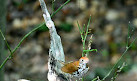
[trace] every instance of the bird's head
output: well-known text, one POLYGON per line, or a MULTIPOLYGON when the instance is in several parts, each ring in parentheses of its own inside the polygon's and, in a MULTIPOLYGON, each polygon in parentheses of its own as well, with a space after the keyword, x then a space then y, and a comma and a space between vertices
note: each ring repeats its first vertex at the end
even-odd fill
POLYGON ((81 57, 79 61, 81 63, 88 63, 89 61, 90 60, 86 57, 81 57))

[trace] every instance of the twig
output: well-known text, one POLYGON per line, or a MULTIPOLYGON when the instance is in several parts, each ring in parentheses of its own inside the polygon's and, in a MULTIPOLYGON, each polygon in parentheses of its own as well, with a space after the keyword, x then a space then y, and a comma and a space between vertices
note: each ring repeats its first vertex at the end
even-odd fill
MULTIPOLYGON (((85 56, 85 52, 88 52, 83 50, 86 50, 86 46, 85 45, 87 36, 89 32, 88 33, 89 24, 90 26, 91 17, 91 15, 88 21, 87 28, 86 26, 87 30, 86 28, 86 34, 84 30, 85 30, 85 23, 84 25, 82 31, 80 26, 77 20, 77 23, 80 33, 82 39, 83 47, 82 57, 85 56)), ((90 40, 90 42, 91 42, 91 41, 90 40)), ((86 55, 87 55, 87 54, 86 53, 86 55)))
POLYGON ((11 52, 9 53, 12 53, 11 49, 8 43, 1 30, 0 28, 0 32, 3 38, 3 39, 5 42, 7 46, 9 51, 11 52))
POLYGON ((86 32, 84 37, 83 46, 83 50, 87 49, 85 48, 85 44, 87 36, 88 32, 89 34, 88 29, 90 24, 91 18, 91 16, 90 16, 87 26, 86 32))
POLYGON ((98 75, 97 77, 90 81, 101 81, 98 75))
POLYGON ((121 67, 119 66, 117 71, 115 72, 114 77, 111 78, 111 81, 115 81, 115 80, 120 72, 121 72, 123 68, 127 66, 128 65, 124 62, 121 67))
POLYGON ((77 23, 79 30, 82 40, 82 43, 84 39, 83 38, 83 34, 82 36, 83 32, 84 31, 82 31, 80 26, 77 20, 77 23))
POLYGON ((64 4, 59 7, 52 15, 51 13, 51 18, 53 16, 61 9, 67 4, 71 1, 69 0, 67 0, 64 4))
MULTIPOLYGON (((23 37, 16 47, 15 48, 11 53, 3 62, 0 67, 1 70, 2 68, 5 64, 10 58, 19 47, 24 40, 25 39, 33 32, 36 31, 40 26, 41 28, 41 25, 35 28, 23 37)), ((4 36, 4 35, 3 34, 3 36, 4 36)), ((8 44, 8 43, 7 42, 7 44, 8 44)))
MULTIPOLYGON (((108 73, 102 80, 104 81, 110 74, 118 64, 123 57, 126 53, 136 40, 137 38, 137 36, 132 42, 130 45, 126 44, 129 46, 126 46, 126 49, 122 55, 116 63, 108 73)), ((129 36, 129 35, 128 34, 128 36, 129 36)), ((127 43, 128 43, 128 42, 127 41, 127 43)))
POLYGON ((54 13, 54 4, 55 0, 52 0, 52 13, 54 13))

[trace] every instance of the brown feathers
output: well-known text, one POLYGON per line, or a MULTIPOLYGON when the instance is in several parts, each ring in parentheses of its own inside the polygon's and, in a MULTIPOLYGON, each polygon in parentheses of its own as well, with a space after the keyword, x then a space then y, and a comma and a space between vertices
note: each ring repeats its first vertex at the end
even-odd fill
POLYGON ((64 65, 61 69, 63 72, 72 74, 74 72, 78 70, 79 62, 80 61, 74 61, 76 62, 71 62, 64 65))

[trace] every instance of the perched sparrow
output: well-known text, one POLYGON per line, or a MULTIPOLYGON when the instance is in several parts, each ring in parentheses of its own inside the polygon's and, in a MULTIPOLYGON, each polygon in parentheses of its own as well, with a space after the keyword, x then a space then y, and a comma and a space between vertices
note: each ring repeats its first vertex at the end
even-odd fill
POLYGON ((86 57, 81 57, 79 60, 79 61, 72 62, 65 64, 64 65, 61 69, 63 72, 68 73, 75 77, 80 78, 84 76, 87 72, 89 69, 88 65, 87 64, 89 61, 90 60, 86 57))

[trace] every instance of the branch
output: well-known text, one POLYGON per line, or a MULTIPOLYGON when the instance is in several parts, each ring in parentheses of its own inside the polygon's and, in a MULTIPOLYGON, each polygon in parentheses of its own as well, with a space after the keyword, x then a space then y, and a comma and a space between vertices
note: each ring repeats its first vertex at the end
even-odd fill
POLYGON ((7 46, 9 51, 11 52, 9 53, 12 53, 11 49, 5 37, 4 36, 4 35, 1 30, 0 28, 0 32, 2 36, 2 37, 4 40, 7 46))
POLYGON ((60 68, 62 67, 62 63, 60 62, 65 62, 65 58, 63 49, 60 36, 57 34, 56 29, 54 23, 51 19, 50 15, 48 11, 45 3, 44 0, 39 0, 41 8, 42 8, 43 14, 44 19, 47 27, 49 28, 51 39, 51 41, 49 53, 48 69, 49 70, 48 73, 48 80, 51 81, 68 81, 70 77, 66 77, 63 73, 62 75, 62 72, 60 68))
POLYGON ((71 1, 69 0, 67 0, 64 4, 59 7, 55 12, 51 14, 51 17, 55 15, 59 10, 60 12, 60 8, 61 9, 67 4, 71 1))
MULTIPOLYGON (((11 57, 14 53, 19 47, 24 40, 25 39, 33 32, 39 28, 41 26, 39 26, 35 28, 34 29, 24 36, 15 48, 11 53, 2 63, 0 67, 1 70, 2 68, 5 64, 11 57)), ((2 32, 1 31, 1 33, 2 33, 2 32)), ((6 41, 5 40, 5 42, 6 42, 6 41)), ((7 44, 8 44, 8 43, 7 42, 7 44)))
POLYGON ((118 60, 116 63, 108 73, 102 80, 103 81, 107 78, 110 74, 117 66, 123 57, 131 47, 133 44, 137 39, 137 36, 131 43, 131 45, 130 43, 127 47, 126 45, 126 50, 124 51, 122 55, 118 60))

